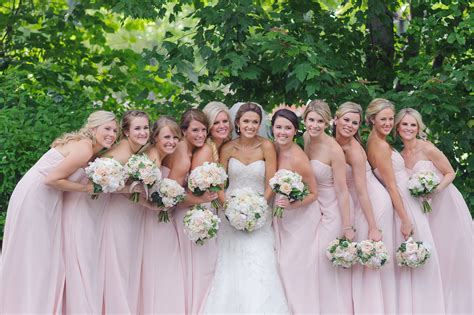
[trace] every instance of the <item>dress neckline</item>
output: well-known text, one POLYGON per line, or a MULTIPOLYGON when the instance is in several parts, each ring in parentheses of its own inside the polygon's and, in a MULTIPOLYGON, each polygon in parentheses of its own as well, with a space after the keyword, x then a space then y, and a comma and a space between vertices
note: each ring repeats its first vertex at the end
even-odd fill
POLYGON ((325 163, 320 161, 320 160, 315 159, 311 159, 310 162, 315 161, 324 166, 329 167, 327 168, 332 168, 331 166, 325 163))
POLYGON ((247 167, 257 162, 266 162, 263 160, 256 160, 247 164, 244 163, 238 159, 234 157, 232 157, 228 160, 234 159, 233 160, 239 161, 238 162, 246 167, 247 167))

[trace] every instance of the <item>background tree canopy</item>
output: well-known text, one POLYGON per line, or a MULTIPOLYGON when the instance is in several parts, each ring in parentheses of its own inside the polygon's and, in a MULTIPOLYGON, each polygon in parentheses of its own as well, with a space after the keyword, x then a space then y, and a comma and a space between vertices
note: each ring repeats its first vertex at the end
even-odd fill
POLYGON ((447 155, 457 172, 456 185, 463 193, 471 210, 474 204, 472 172, 474 168, 473 147, 473 71, 472 3, 464 0, 455 1, 415 0, 410 1, 380 0, 313 1, 307 0, 270 1, 232 0, 200 1, 196 0, 170 1, 159 0, 59 1, 22 0, 10 1, 0 0, 0 138, 0 211, 6 211, 9 196, 20 178, 48 148, 52 140, 63 132, 78 128, 93 109, 102 108, 120 113, 129 108, 143 108, 155 118, 164 113, 176 116, 190 106, 202 106, 211 100, 220 100, 229 105, 242 100, 255 100, 269 110, 281 103, 301 104, 310 99, 321 98, 327 100, 333 108, 345 101, 356 101, 364 107, 375 97, 384 97, 393 101, 398 108, 411 107, 418 109, 429 127, 430 139, 447 155))

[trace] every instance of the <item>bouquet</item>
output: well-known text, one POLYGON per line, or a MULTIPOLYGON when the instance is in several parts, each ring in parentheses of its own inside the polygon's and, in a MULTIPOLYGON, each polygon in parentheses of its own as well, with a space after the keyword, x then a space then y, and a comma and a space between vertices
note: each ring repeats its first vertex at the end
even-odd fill
POLYGON ((357 255, 360 263, 365 266, 371 268, 377 269, 381 267, 389 261, 390 256, 383 242, 381 241, 376 242, 372 240, 365 240, 357 243, 357 255))
POLYGON ((126 173, 123 166, 119 162, 114 159, 110 158, 98 158, 89 163, 85 170, 87 177, 92 181, 94 189, 94 194, 92 195, 92 199, 98 198, 98 193, 102 193, 113 192, 122 189, 125 185, 126 177, 126 173))
MULTIPOLYGON (((435 173, 431 171, 421 171, 416 173, 409 178, 408 184, 408 188, 412 196, 417 197, 421 196, 425 196, 433 192, 435 188, 439 185, 440 181, 439 177, 435 173)), ((422 209, 424 213, 428 213, 432 210, 431 206, 427 200, 423 198, 422 205, 422 209)))
POLYGON ((261 228, 266 223, 268 215, 268 206, 266 201, 262 194, 257 193, 248 188, 244 188, 240 189, 236 189, 230 196, 226 202, 225 209, 225 215, 232 226, 239 230, 245 230, 248 232, 261 228))
MULTIPOLYGON (((188 180, 188 186, 192 193, 197 196, 201 196, 208 190, 216 192, 222 189, 222 185, 226 183, 228 177, 223 167, 215 163, 204 162, 204 164, 193 169, 190 174, 188 180)), ((217 209, 221 205, 217 199, 211 202, 212 206, 217 209)))
POLYGON ((168 209, 174 206, 180 202, 184 200, 185 194, 184 188, 175 181, 171 179, 165 178, 162 181, 154 185, 150 190, 150 200, 159 206, 164 208, 158 213, 159 222, 169 222, 168 209))
MULTIPOLYGON (((302 176, 295 172, 290 171, 285 169, 280 169, 282 170, 277 171, 274 176, 270 179, 269 183, 273 192, 286 196, 289 200, 291 202, 298 200, 303 200, 305 196, 307 196, 309 192, 307 187, 302 180, 302 176)), ((282 219, 284 208, 280 207, 275 207, 273 211, 273 215, 282 219)))
MULTIPOLYGON (((134 181, 130 188, 131 192, 136 185, 142 184, 144 188, 148 200, 148 188, 150 188, 157 182, 161 181, 161 172, 154 162, 148 158, 145 154, 140 154, 136 155, 132 155, 126 164, 125 168, 129 177, 134 181)), ((132 192, 130 199, 131 200, 138 203, 139 196, 139 192, 132 192)))
POLYGON ((214 237, 215 237, 219 228, 220 219, 208 209, 200 205, 195 205, 189 210, 188 210, 183 219, 184 227, 184 231, 187 236, 192 241, 199 245, 204 245, 205 241, 214 237))
POLYGON ((406 241, 402 242, 397 250, 396 255, 397 262, 399 266, 405 266, 409 267, 414 268, 418 267, 424 264, 431 255, 430 251, 427 245, 420 241, 414 241, 412 237, 409 237, 406 241))
POLYGON ((329 260, 336 266, 340 266, 344 268, 349 268, 358 261, 357 248, 357 243, 346 239, 347 238, 337 238, 329 244, 326 250, 326 255, 329 260))

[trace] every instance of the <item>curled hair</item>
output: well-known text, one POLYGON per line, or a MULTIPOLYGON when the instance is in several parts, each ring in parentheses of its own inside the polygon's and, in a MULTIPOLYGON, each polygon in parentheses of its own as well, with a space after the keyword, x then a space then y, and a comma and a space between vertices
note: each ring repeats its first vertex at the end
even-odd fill
POLYGON ((401 121, 406 115, 410 115, 411 116, 416 120, 418 127, 418 131, 417 136, 425 141, 427 137, 426 131, 425 133, 426 126, 423 122, 421 114, 416 110, 412 108, 403 108, 396 114, 395 119, 395 130, 397 130, 399 125, 401 121))
POLYGON ((181 140, 182 138, 182 132, 174 118, 173 118, 169 116, 162 116, 153 124, 150 142, 152 145, 156 144, 156 139, 161 131, 164 127, 169 127, 170 131, 181 140))
POLYGON ((112 121, 116 121, 116 117, 114 113, 107 111, 100 110, 94 112, 89 115, 85 124, 82 128, 77 131, 66 133, 54 140, 50 147, 54 148, 58 146, 66 144, 71 141, 78 141, 84 139, 89 139, 94 141, 94 137, 92 131, 92 129, 96 128, 104 124, 112 121))
MULTIPOLYGON (((209 123, 209 129, 211 129, 218 115, 222 112, 223 112, 227 115, 229 122, 229 133, 225 140, 223 141, 225 142, 229 141, 232 137, 233 126, 232 125, 229 111, 226 105, 220 102, 213 101, 209 103, 203 108, 204 115, 205 114, 206 115, 209 123)), ((208 135, 210 138, 211 136, 210 131, 208 135)))
POLYGON ((236 114, 234 122, 234 126, 237 134, 240 135, 240 130, 238 126, 238 123, 242 116, 247 112, 253 112, 257 113, 260 119, 260 124, 262 121, 262 111, 260 107, 255 103, 251 102, 246 102, 240 106, 236 114))
POLYGON ((388 100, 381 98, 376 98, 370 102, 366 110, 365 118, 367 126, 368 125, 371 129, 373 126, 373 122, 372 124, 371 119, 375 117, 379 112, 387 108, 388 108, 392 109, 395 114, 395 106, 388 100))
POLYGON ((149 117, 148 114, 143 111, 137 110, 127 110, 124 114, 122 118, 121 125, 121 137, 127 137, 125 133, 130 131, 130 127, 133 120, 134 119, 138 117, 145 118, 149 121, 149 117))
MULTIPOLYGON (((362 115, 363 113, 362 108, 359 104, 352 102, 345 102, 339 106, 335 114, 335 118, 340 118, 346 114, 349 113, 354 113, 359 115, 359 127, 362 122, 362 115)), ((360 127, 354 136, 354 138, 362 145, 362 141, 359 132, 360 127)), ((336 124, 334 124, 332 130, 333 136, 336 136, 336 124)))
POLYGON ((326 102, 322 100, 317 99, 312 101, 307 105, 303 115, 305 121, 307 116, 310 112, 314 112, 321 116, 326 124, 329 125, 331 120, 331 112, 329 106, 326 102))
POLYGON ((193 109, 189 109, 184 112, 181 118, 180 127, 183 132, 187 130, 190 124, 193 120, 197 121, 201 123, 205 126, 207 131, 209 131, 209 124, 208 120, 206 116, 201 110, 191 108, 193 109))
POLYGON ((294 127, 296 131, 297 132, 299 128, 299 121, 297 115, 292 111, 288 109, 283 108, 276 111, 273 115, 271 121, 271 126, 273 127, 276 120, 279 117, 285 118, 285 119, 289 120, 294 127))

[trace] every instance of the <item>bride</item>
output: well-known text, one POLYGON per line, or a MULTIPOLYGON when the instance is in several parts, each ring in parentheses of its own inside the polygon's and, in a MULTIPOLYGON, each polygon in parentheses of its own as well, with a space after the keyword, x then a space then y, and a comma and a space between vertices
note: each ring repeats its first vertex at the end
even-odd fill
MULTIPOLYGON (((277 272, 274 245, 274 237, 271 225, 271 216, 268 217, 267 224, 261 228, 250 233, 239 231, 232 227, 220 211, 221 222, 218 237, 218 245, 219 251, 214 281, 208 297, 204 313, 289 313, 282 285, 277 272)), ((258 104, 252 103, 243 103, 237 111, 234 123, 238 138, 222 146, 220 161, 227 170, 229 178, 229 186, 226 192, 226 196, 236 189, 245 187, 264 194, 267 201, 273 196, 268 183, 269 179, 274 175, 277 165, 275 148, 270 141, 257 135, 262 119, 262 111, 258 104)))

